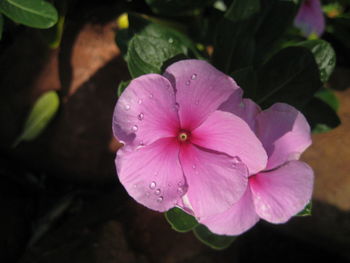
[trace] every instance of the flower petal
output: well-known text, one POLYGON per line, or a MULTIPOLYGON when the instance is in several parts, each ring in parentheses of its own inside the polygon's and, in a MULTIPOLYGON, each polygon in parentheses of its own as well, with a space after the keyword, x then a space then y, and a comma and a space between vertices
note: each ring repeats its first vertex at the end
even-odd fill
POLYGON ((306 119, 300 112, 290 105, 283 103, 276 103, 268 109, 263 111, 257 117, 257 123, 256 134, 263 144, 266 151, 269 157, 268 162, 267 169, 272 169, 281 165, 290 160, 297 160, 300 156, 311 143, 311 138, 310 127, 306 119))
POLYGON ((241 96, 241 90, 233 79, 219 71, 205 61, 199 60, 183 60, 173 64, 166 69, 164 76, 171 81, 176 90, 176 100, 179 105, 179 118, 183 129, 192 130, 201 124, 207 117, 210 113, 214 111, 233 94, 237 92, 237 96, 241 96))
POLYGON ((221 235, 239 235, 246 231, 255 225, 259 220, 259 216, 256 214, 251 192, 250 188, 248 186, 246 191, 242 198, 226 211, 222 213, 206 218, 200 221, 200 222, 208 227, 213 233, 221 235))
POLYGON ((129 151, 129 149, 124 147, 117 152, 116 163, 117 171, 119 179, 127 191, 129 195, 133 197, 136 201, 151 209, 163 212, 175 206, 176 202, 187 192, 185 181, 179 160, 179 146, 177 141, 173 138, 162 138, 151 144, 133 151, 129 151), (181 191, 178 190, 181 183, 181 191))
POLYGON ((245 121, 231 113, 220 111, 215 111, 197 128, 192 133, 191 138, 191 142, 202 147, 224 153, 234 157, 238 157, 248 168, 250 174, 255 174, 265 169, 267 161, 267 155, 261 143, 254 133, 249 127, 245 121))
POLYGON ((298 161, 292 161, 273 171, 258 174, 249 178, 249 184, 252 191, 256 212, 261 218, 273 223, 283 223, 289 220, 293 216, 302 210, 310 200, 311 198, 313 186, 313 170, 305 163, 298 161))
POLYGON ((305 37, 307 37, 313 33, 316 33, 319 37, 324 31, 325 25, 325 21, 320 1, 318 0, 304 0, 300 8, 294 21, 295 26, 301 29, 302 32, 305 37))
POLYGON ((189 143, 181 145, 180 152, 180 160, 188 185, 188 189, 187 196, 194 213, 197 218, 205 217, 225 211, 234 203, 239 200, 245 191, 247 184, 247 169, 245 165, 241 163, 236 164, 231 157, 226 155, 201 149, 189 143))
POLYGON ((169 81, 161 75, 153 74, 147 74, 132 80, 120 97, 115 108, 113 118, 113 127, 114 135, 120 140, 124 142, 128 145, 132 143, 136 146, 141 145, 148 145, 160 138, 176 136, 177 131, 179 128, 179 123, 175 101, 174 91, 169 81))
POLYGON ((219 110, 228 112, 232 113, 236 115, 245 121, 254 132, 255 130, 256 116, 261 112, 261 108, 255 102, 250 99, 244 99, 240 101, 239 101, 233 96, 231 96, 228 101, 227 101, 220 106, 219 110))

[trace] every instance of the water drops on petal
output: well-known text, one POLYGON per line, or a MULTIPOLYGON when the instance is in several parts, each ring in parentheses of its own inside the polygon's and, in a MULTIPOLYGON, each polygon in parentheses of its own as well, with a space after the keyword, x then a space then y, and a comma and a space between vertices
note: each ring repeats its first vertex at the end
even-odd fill
POLYGON ((192 80, 195 80, 197 78, 197 74, 193 74, 191 77, 192 80))
POLYGON ((163 196, 160 196, 157 198, 157 202, 160 203, 163 201, 163 196))
POLYGON ((142 114, 141 112, 138 116, 138 118, 140 121, 143 120, 144 116, 143 112, 142 114))
POLYGON ((135 125, 133 126, 132 126, 131 130, 134 132, 138 131, 138 127, 139 126, 135 125))
POLYGON ((157 189, 155 192, 156 195, 160 195, 161 191, 160 189, 157 189))
POLYGON ((180 187, 183 186, 183 182, 181 181, 179 181, 177 185, 180 187))
POLYGON ((193 169, 196 169, 196 165, 194 163, 192 166, 193 169))
POLYGON ((197 106, 199 104, 199 100, 196 100, 195 103, 197 106))
POLYGON ((178 187, 177 192, 180 196, 181 195, 185 192, 184 191, 183 187, 178 187))
POLYGON ((185 85, 186 84, 188 87, 190 85, 191 81, 190 80, 186 81, 185 85))
POLYGON ((152 181, 149 186, 149 188, 153 190, 154 189, 156 188, 156 182, 152 181))
POLYGON ((142 104, 142 99, 139 99, 138 102, 138 104, 142 104))
POLYGON ((149 95, 150 100, 151 99, 153 98, 153 94, 151 92, 149 95))
POLYGON ((124 107, 126 111, 130 110, 130 108, 131 108, 129 104, 126 104, 125 107, 124 107))

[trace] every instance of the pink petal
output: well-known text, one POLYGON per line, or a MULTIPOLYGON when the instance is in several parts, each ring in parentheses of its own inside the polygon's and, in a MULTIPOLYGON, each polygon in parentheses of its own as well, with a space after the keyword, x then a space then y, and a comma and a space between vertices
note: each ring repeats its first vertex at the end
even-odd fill
POLYGON ((188 185, 188 189, 187 196, 194 213, 197 218, 205 217, 225 211, 243 195, 247 186, 247 169, 245 165, 241 163, 236 164, 232 158, 223 154, 207 151, 188 143, 181 146, 180 151, 180 160, 188 185))
POLYGON ((256 212, 261 218, 273 223, 283 223, 289 220, 293 216, 302 210, 311 199, 313 184, 313 170, 306 164, 299 161, 292 161, 275 170, 257 175, 249 178, 249 183, 252 191, 256 212))
POLYGON ((227 101, 219 107, 219 110, 230 112, 236 115, 245 121, 254 132, 255 130, 256 116, 261 112, 261 108, 254 102, 250 99, 244 99, 240 101, 239 102, 235 96, 231 96, 228 101, 227 101))
POLYGON ((259 216, 256 214, 250 188, 248 186, 245 193, 241 199, 226 211, 222 213, 206 218, 199 222, 205 225, 214 233, 221 235, 239 235, 246 231, 255 225, 259 220, 259 216))
POLYGON ((176 90, 176 100, 179 104, 179 118, 183 129, 192 130, 201 124, 206 119, 209 114, 215 110, 234 93, 237 93, 237 96, 241 96, 241 91, 233 79, 219 71, 205 61, 199 60, 183 60, 173 64, 166 69, 164 76, 171 81, 176 90))
POLYGON ((228 154, 233 157, 238 157, 238 161, 242 161, 248 168, 250 174, 254 174, 265 169, 267 161, 267 155, 261 143, 254 133, 249 127, 245 121, 231 113, 220 111, 215 111, 197 128, 191 133, 191 142, 204 148, 228 154))
POLYGON ((136 201, 151 209, 163 212, 175 206, 176 202, 187 192, 186 185, 178 156, 179 154, 179 145, 175 138, 163 138, 147 146, 138 149, 134 151, 128 151, 128 148, 123 147, 117 152, 116 163, 117 171, 119 179, 127 191, 129 195, 133 197, 136 201), (181 184, 181 190, 179 187, 181 184))
POLYGON ((269 157, 268 162, 267 169, 272 169, 281 165, 290 160, 297 160, 300 156, 311 143, 311 137, 309 124, 303 115, 293 107, 287 104, 281 103, 277 103, 260 113, 257 117, 257 135, 263 144, 269 157))
POLYGON ((144 145, 150 144, 160 138, 176 136, 179 127, 179 123, 175 101, 174 91, 169 81, 161 75, 153 74, 148 74, 134 79, 125 90, 120 97, 116 105, 113 117, 113 127, 114 135, 120 140, 127 144, 144 145))
POLYGON ((294 21, 296 27, 300 28, 304 36, 307 37, 313 33, 316 33, 319 37, 324 31, 325 25, 325 21, 320 1, 318 0, 305 0, 302 4, 300 8, 294 21))

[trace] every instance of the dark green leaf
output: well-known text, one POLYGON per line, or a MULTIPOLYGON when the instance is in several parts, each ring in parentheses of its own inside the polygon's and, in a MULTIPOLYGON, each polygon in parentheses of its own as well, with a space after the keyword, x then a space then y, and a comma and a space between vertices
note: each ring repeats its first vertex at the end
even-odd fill
POLYGON ((12 146, 15 147, 22 141, 29 141, 33 140, 40 135, 53 118, 55 115, 59 107, 59 97, 55 91, 49 91, 40 96, 35 103, 25 123, 24 128, 22 133, 16 140, 12 146))
POLYGON ((250 18, 254 15, 259 12, 260 8, 260 0, 234 0, 232 4, 229 7, 225 14, 225 18, 226 18, 234 22, 239 21, 245 20, 250 18))
POLYGON ((117 92, 118 98, 129 84, 130 82, 130 80, 128 81, 122 81, 119 83, 117 92))
POLYGON ((187 1, 181 0, 146 0, 146 2, 151 8, 153 12, 159 14, 163 15, 172 16, 191 15, 196 9, 203 8, 213 2, 215 1, 211 0, 185 0, 187 1))
POLYGON ((60 16, 58 21, 55 26, 49 29, 43 30, 41 32, 46 40, 50 48, 54 49, 58 48, 61 42, 64 26, 65 17, 64 16, 60 16))
POLYGON ((192 55, 200 59, 201 57, 191 40, 181 33, 169 27, 140 19, 135 19, 131 16, 129 16, 130 22, 130 30, 135 34, 128 43, 128 49, 126 59, 131 76, 134 78, 147 73, 161 73, 163 64, 167 61, 182 54, 186 56, 190 56, 192 55))
POLYGON ((293 25, 293 21, 297 11, 297 4, 290 0, 261 0, 261 11, 259 17, 260 22, 257 29, 255 37, 256 41, 256 49, 255 64, 259 64, 271 55, 277 47, 278 42, 289 26, 293 25))
POLYGON ((323 83, 327 81, 332 73, 335 67, 336 61, 336 56, 335 52, 332 47, 329 43, 323 40, 319 39, 315 40, 311 40, 305 41, 298 43, 298 46, 302 46, 308 48, 313 54, 315 58, 317 64, 319 68, 321 80, 323 83))
POLYGON ((58 19, 58 15, 56 9, 49 3, 45 1, 41 0, 0 0, 0 11, 5 15, 14 21, 31 27, 38 28, 47 28, 52 27, 56 23, 58 19))
POLYGON ((313 98, 302 110, 310 125, 312 129, 313 133, 319 133, 326 132, 336 127, 340 124, 340 120, 335 111, 327 104, 321 100, 317 98, 313 98))
POLYGON ((2 15, 1 14, 0 12, 0 41, 2 39, 2 35, 4 23, 4 19, 2 15))
POLYGON ((229 247, 236 238, 235 236, 231 236, 219 235, 213 234, 208 228, 203 225, 199 225, 193 230, 196 237, 202 242, 210 247, 214 249, 221 250, 226 248, 229 247))
POLYGON ((182 210, 176 207, 164 213, 167 220, 174 230, 178 231, 179 232, 187 232, 191 230, 198 225, 198 223, 194 217, 186 213, 182 210))
POLYGON ((302 211, 297 214, 297 216, 310 216, 312 213, 312 202, 309 202, 302 211))
POLYGON ((320 99, 324 102, 328 104, 333 110, 337 112, 339 108, 339 101, 332 90, 328 88, 322 88, 322 89, 317 92, 316 92, 315 96, 320 99))
POLYGON ((260 7, 259 0, 235 0, 230 6, 228 10, 217 26, 217 30, 214 42, 214 52, 212 57, 213 65, 225 73, 230 74, 237 70, 251 65, 254 57, 255 44, 254 33, 257 26, 257 13, 260 7))
POLYGON ((243 89, 244 93, 244 97, 251 98, 253 97, 256 92, 257 84, 257 78, 256 73, 252 67, 248 67, 235 71, 232 75, 233 78, 242 89, 243 89))
POLYGON ((318 68, 312 54, 308 49, 301 47, 289 47, 282 50, 270 59, 258 72, 258 86, 255 100, 264 108, 266 108, 277 102, 284 102, 294 106, 300 108, 310 101, 313 98, 314 94, 322 85, 320 81, 318 68))

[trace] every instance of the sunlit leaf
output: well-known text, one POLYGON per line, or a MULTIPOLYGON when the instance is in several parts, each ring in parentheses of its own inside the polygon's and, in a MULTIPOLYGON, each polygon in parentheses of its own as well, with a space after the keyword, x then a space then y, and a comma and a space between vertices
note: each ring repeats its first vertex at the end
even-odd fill
POLYGON ((30 112, 26 121, 24 127, 23 131, 13 144, 13 147, 15 147, 22 141, 29 141, 33 140, 39 136, 51 121, 55 115, 59 107, 59 97, 55 91, 50 91, 45 93, 38 98, 30 112))
POLYGON ((53 5, 45 1, 41 0, 0 0, 0 12, 14 21, 31 27, 38 28, 49 28, 53 26, 58 20, 58 15, 56 10, 53 5))

